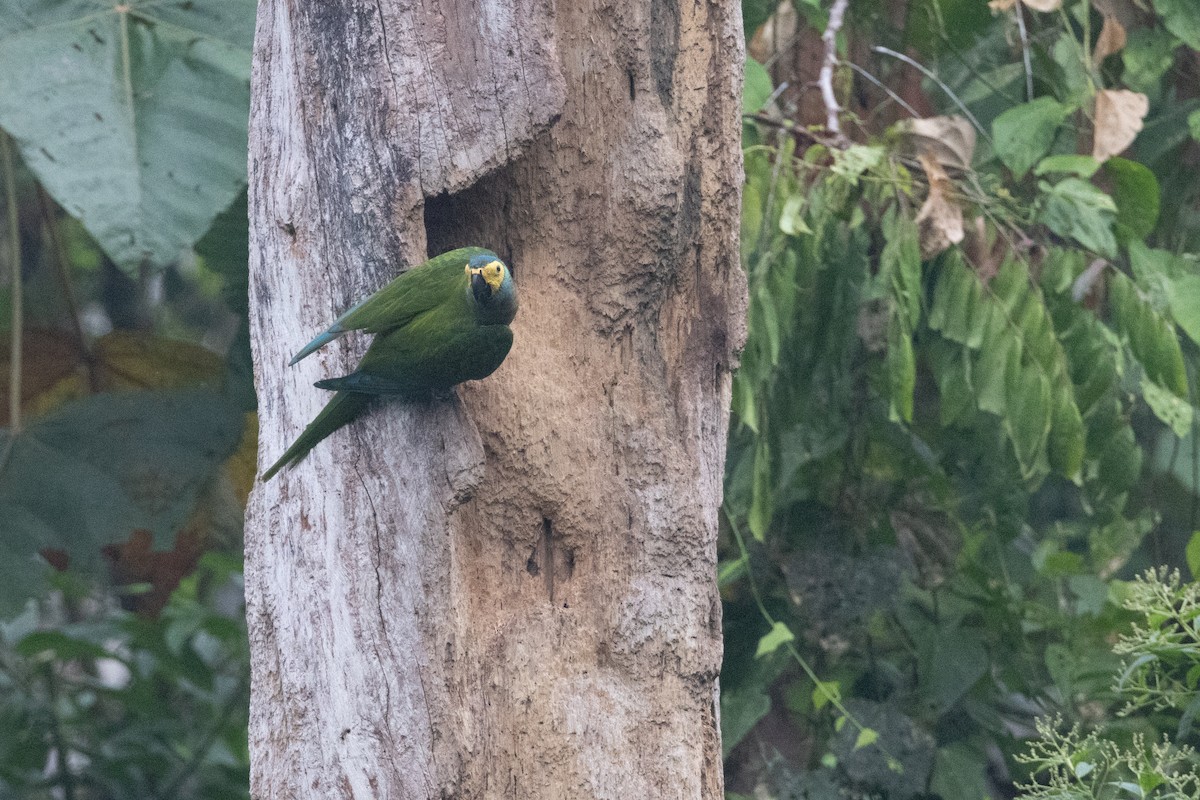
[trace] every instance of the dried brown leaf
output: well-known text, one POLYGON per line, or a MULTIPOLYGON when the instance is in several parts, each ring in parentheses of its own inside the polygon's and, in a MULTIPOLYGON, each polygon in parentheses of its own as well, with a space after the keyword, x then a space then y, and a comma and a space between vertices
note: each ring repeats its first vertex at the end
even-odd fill
POLYGON ((969 121, 962 116, 949 115, 917 119, 908 119, 898 122, 895 127, 900 135, 900 148, 902 153, 915 159, 922 153, 927 153, 936 159, 941 165, 950 169, 969 170, 976 144, 976 133, 969 121))
POLYGON ((990 9, 994 12, 1002 12, 1010 10, 1016 5, 1016 0, 991 0, 988 4, 990 9))
POLYGON ((790 45, 798 30, 798 17, 794 5, 788 0, 779 4, 775 12, 759 29, 751 39, 748 46, 748 53, 758 61, 765 64, 777 57, 780 49, 790 45))
POLYGON ((962 209, 950 199, 953 185, 946 172, 936 159, 928 153, 920 153, 919 160, 929 180, 928 195, 917 216, 922 257, 928 259, 962 241, 964 237, 964 227, 962 209))
POLYGON ((1093 157, 1102 162, 1122 152, 1130 146, 1143 126, 1143 120, 1149 108, 1148 98, 1143 94, 1125 90, 1099 90, 1095 99, 1093 157))
POLYGON ((1022 0, 1023 5, 1032 9, 1042 12, 1050 12, 1058 10, 1062 4, 1062 0, 1022 0))
POLYGON ((1126 46, 1126 29, 1113 15, 1105 15, 1103 27, 1096 43, 1093 55, 1094 63, 1098 65, 1108 56, 1117 53, 1126 46))

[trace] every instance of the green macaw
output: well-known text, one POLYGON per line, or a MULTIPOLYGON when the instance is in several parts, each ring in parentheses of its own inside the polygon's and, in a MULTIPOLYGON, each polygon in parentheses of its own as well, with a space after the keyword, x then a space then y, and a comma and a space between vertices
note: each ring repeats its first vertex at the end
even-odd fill
POLYGON ((513 335, 509 325, 517 311, 516 288, 510 271, 495 253, 475 246, 449 251, 405 272, 348 311, 295 355, 289 366, 351 330, 363 330, 377 334, 355 372, 343 377, 318 381, 314 386, 338 392, 279 460, 262 475, 265 482, 286 465, 294 465, 325 437, 357 417, 374 398, 387 394, 409 399, 428 398, 464 381, 483 379, 499 367, 511 348, 513 335))

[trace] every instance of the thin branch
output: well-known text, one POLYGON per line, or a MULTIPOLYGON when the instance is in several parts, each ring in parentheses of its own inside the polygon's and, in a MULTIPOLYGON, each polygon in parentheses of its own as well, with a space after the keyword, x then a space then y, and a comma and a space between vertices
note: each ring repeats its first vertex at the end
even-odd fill
POLYGON ((1023 7, 1022 3, 1016 3, 1013 9, 1021 41, 1026 83, 1026 101, 1033 101, 1033 75, 1031 61, 1030 45, 1023 13, 1023 7))
POLYGON ((827 121, 826 126, 840 144, 844 145, 848 143, 841 129, 839 115, 842 109, 838 102, 833 89, 833 72, 838 63, 836 40, 843 23, 849 0, 835 0, 829 14, 828 24, 822 36, 825 47, 825 54, 818 81, 827 113, 827 121))
POLYGON ((946 84, 927 68, 915 60, 904 54, 883 46, 876 46, 871 49, 875 52, 891 56, 912 66, 938 85, 963 113, 984 139, 991 143, 991 137, 968 108, 953 92, 950 87, 946 84))
MULTIPOLYGON (((7 133, 0 132, 0 164, 4 172, 5 201, 7 208, 10 268, 12 273, 11 296, 10 366, 9 385, 9 421, 10 435, 8 445, 10 449, 21 427, 21 391, 23 314, 19 224, 14 169, 11 148, 11 140, 7 133)), ((0 461, 6 461, 8 452, 0 461)))
POLYGON ((894 101, 909 113, 913 118, 921 118, 922 115, 901 97, 868 71, 853 62, 847 61, 846 64, 853 70, 883 91, 894 101))

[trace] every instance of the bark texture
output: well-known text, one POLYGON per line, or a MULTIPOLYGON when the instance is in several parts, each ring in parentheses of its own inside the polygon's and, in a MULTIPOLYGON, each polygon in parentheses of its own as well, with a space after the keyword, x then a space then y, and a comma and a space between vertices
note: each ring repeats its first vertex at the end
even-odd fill
POLYGON ((251 121, 251 307, 261 426, 261 464, 270 463, 325 403, 312 381, 352 370, 368 340, 347 337, 288 370, 288 357, 348 306, 424 256, 468 243, 492 247, 512 266, 521 297, 513 352, 488 380, 460 387, 459 399, 413 406, 388 405, 326 439, 298 466, 255 490, 247 519, 247 596, 253 667, 251 720, 252 792, 255 798, 721 798, 721 760, 715 688, 721 653, 715 550, 732 361, 743 337, 744 283, 737 259, 742 41, 737 3, 620 0, 552 5, 549 0, 377 0, 262 0, 257 34, 251 121))

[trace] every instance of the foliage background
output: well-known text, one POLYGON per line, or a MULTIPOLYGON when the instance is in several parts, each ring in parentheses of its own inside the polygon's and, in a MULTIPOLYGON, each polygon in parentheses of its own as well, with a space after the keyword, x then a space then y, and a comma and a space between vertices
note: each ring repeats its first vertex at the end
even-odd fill
MULTIPOLYGON (((750 337, 735 381, 719 579, 726 607, 722 719, 730 797, 1194 797, 1200 601, 1185 575, 1200 569, 1200 450, 1195 391, 1200 322, 1200 53, 1200 5, 1176 0, 853 0, 842 23, 830 2, 748 0, 742 257, 751 284, 750 337), (831 18, 837 58, 828 86, 844 108, 834 132, 818 87, 831 18)), ((248 668, 240 589, 241 512, 255 472, 254 398, 246 333, 245 129, 254 5, 249 0, 0 2, 0 202, 0 324, 8 331, 0 361, 0 539, 0 797, 247 797, 246 713, 248 668)))

